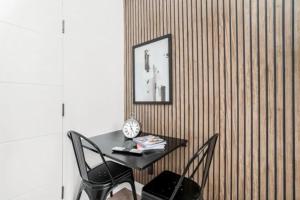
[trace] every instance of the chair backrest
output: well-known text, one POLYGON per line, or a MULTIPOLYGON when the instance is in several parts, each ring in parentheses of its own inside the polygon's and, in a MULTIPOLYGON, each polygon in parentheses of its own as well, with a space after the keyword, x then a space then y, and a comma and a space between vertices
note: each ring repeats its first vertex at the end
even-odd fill
POLYGON ((207 142, 197 151, 189 161, 182 174, 181 177, 178 182, 170 199, 171 200, 175 199, 176 194, 180 188, 183 181, 186 175, 190 171, 191 166, 195 166, 193 170, 192 169, 192 174, 188 178, 192 179, 202 163, 203 165, 202 178, 201 182, 200 199, 202 199, 205 185, 207 181, 209 172, 209 170, 213 156, 214 151, 216 143, 218 138, 218 134, 214 134, 211 138, 209 138, 207 142), (193 165, 194 161, 195 163, 197 158, 197 164, 193 165))
POLYGON ((91 145, 94 152, 98 153, 100 156, 103 163, 106 167, 106 169, 110 177, 113 184, 115 182, 111 174, 109 167, 106 162, 103 154, 97 145, 90 140, 84 136, 74 131, 69 131, 68 134, 68 136, 72 142, 73 147, 77 163, 80 175, 83 180, 90 182, 88 175, 88 171, 91 170, 85 159, 84 151, 83 150, 83 146, 82 142, 85 141, 85 145, 91 145))

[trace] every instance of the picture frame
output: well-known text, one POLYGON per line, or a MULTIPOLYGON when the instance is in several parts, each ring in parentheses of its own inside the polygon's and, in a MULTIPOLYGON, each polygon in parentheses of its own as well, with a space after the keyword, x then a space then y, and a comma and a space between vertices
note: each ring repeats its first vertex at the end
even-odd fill
POLYGON ((172 38, 171 34, 168 34, 145 42, 132 47, 133 61, 133 104, 172 104, 172 38))

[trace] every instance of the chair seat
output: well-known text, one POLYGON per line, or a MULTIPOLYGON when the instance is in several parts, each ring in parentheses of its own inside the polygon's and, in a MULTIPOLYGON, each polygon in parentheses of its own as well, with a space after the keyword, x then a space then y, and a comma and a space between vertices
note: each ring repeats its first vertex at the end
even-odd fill
MULTIPOLYGON (((171 196, 174 190, 176 185, 180 178, 180 175, 177 174, 169 171, 164 171, 143 187, 142 196, 142 200, 168 200, 171 196)), ((175 197, 174 200, 195 200, 199 198, 200 194, 200 187, 197 183, 190 179, 186 178, 184 178, 181 188, 180 188, 175 197)))
MULTIPOLYGON (((88 177, 90 181, 97 183, 104 184, 112 181, 109 175, 105 165, 104 164, 100 164, 100 165, 92 169, 88 172, 88 177)), ((130 176, 130 174, 132 171, 132 169, 117 163, 110 161, 106 161, 106 162, 109 167, 111 174, 116 181, 118 178, 122 177, 128 173, 130 176)))

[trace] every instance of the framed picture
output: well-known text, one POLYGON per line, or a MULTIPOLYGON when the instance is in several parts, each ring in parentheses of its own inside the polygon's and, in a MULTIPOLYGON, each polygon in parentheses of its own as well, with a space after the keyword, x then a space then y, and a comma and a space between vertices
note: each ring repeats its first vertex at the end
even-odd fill
POLYGON ((171 83, 172 79, 171 74, 171 59, 172 61, 171 54, 172 56, 171 47, 171 34, 166 35, 144 43, 133 46, 133 103, 138 104, 172 104, 172 90, 171 83))

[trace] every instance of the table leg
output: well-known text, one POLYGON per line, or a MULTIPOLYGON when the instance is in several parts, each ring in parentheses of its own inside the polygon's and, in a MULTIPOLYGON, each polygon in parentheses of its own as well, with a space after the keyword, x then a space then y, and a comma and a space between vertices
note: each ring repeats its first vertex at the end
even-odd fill
POLYGON ((149 166, 148 169, 148 173, 149 175, 153 175, 154 171, 153 164, 149 166))

